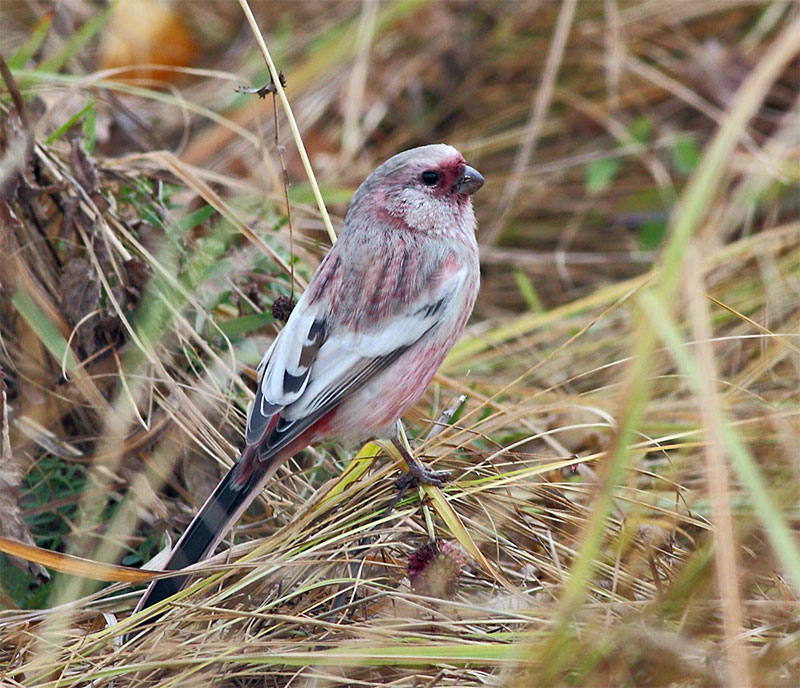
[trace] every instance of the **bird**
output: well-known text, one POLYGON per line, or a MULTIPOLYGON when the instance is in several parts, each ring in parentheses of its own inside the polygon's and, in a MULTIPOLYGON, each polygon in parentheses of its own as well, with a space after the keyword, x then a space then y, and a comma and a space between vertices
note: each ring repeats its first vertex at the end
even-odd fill
MULTIPOLYGON (((341 231, 259 365, 256 394, 248 413, 242 453, 202 506, 172 550, 163 569, 175 572, 208 557, 263 489, 279 465, 306 447, 328 439, 354 441, 386 436, 423 393, 470 318, 481 281, 472 196, 486 181, 454 147, 440 143, 409 149, 390 157, 364 180, 351 199, 341 231)), ((187 583, 188 574, 153 580, 135 605, 137 613, 177 593, 187 583)), ((412 478, 439 485, 447 474, 429 469, 403 451, 412 478)))

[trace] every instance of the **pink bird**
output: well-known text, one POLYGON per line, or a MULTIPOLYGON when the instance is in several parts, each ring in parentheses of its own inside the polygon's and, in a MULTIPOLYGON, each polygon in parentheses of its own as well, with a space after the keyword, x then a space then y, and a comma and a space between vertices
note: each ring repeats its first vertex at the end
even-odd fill
MULTIPOLYGON (((484 184, 484 178, 451 146, 439 144, 415 148, 395 155, 375 170, 358 188, 351 202, 338 240, 325 257, 287 321, 261 361, 256 396, 249 412, 243 453, 199 511, 173 549, 164 568, 176 571, 208 557, 283 462, 310 444, 333 438, 359 440, 391 433, 396 421, 419 399, 470 317, 479 288, 479 260, 475 232, 477 228, 471 197, 484 184)), ((136 612, 150 606, 181 590, 188 575, 153 581, 137 604, 136 612)), ((432 471, 405 454, 411 476, 438 485, 446 474, 432 471)))

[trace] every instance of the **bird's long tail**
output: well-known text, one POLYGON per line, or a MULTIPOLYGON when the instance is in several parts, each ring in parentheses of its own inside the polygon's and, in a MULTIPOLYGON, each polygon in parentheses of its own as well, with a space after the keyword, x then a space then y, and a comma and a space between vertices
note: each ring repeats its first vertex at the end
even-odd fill
MULTIPOLYGON (((270 457, 258 457, 257 446, 249 446, 213 491, 176 544, 163 568, 167 570, 179 570, 207 558, 261 491, 267 481, 287 455, 283 451, 270 457)), ((189 575, 161 579, 151 582, 137 604, 135 612, 151 606, 178 592, 187 582, 189 575)))

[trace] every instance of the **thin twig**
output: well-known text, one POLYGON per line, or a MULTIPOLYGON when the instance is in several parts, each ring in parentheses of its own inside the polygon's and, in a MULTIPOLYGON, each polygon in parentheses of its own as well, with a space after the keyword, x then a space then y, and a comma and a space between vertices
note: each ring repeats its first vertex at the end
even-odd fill
POLYGON ((284 156, 284 147, 280 145, 279 119, 277 108, 276 90, 272 90, 272 95, 274 122, 274 142, 276 151, 278 154, 281 167, 284 193, 286 206, 288 229, 289 227, 290 251, 290 302, 294 302, 294 252, 293 229, 291 205, 289 195, 289 178, 284 156))
POLYGON ((295 119, 284 89, 280 82, 279 74, 266 45, 257 23, 248 4, 247 0, 238 0, 243 12, 252 30, 257 43, 266 62, 277 93, 285 110, 286 116, 303 165, 316 200, 322 219, 332 243, 336 242, 336 235, 334 230, 307 154, 295 119))

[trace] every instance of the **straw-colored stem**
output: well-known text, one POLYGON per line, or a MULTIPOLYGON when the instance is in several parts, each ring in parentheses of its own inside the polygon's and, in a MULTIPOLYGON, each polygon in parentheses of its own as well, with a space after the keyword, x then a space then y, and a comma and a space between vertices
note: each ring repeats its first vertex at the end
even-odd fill
POLYGON ((240 5, 247 20, 250 25, 257 43, 268 66, 273 84, 284 108, 291 131, 317 203, 322 219, 332 243, 336 242, 336 235, 329 216, 306 151, 295 119, 284 89, 280 81, 279 74, 250 8, 247 0, 239 0, 240 5))

